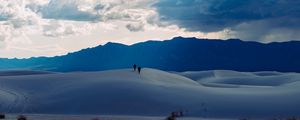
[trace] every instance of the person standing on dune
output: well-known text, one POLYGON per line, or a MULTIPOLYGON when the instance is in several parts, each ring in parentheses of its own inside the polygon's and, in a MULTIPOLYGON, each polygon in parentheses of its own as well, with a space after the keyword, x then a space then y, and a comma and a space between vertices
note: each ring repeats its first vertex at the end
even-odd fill
POLYGON ((134 71, 136 71, 136 69, 137 65, 135 63, 133 66, 134 71))
POLYGON ((141 69, 141 67, 138 67, 138 72, 140 75, 141 69))

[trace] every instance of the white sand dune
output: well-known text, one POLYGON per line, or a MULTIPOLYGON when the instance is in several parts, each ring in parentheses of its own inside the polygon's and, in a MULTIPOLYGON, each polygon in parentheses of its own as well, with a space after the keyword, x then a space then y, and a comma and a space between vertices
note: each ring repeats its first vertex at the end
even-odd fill
POLYGON ((293 116, 300 115, 300 74, 296 73, 261 72, 250 73, 221 70, 194 72, 185 72, 175 74, 145 67, 140 75, 130 69, 126 69, 92 72, 80 72, 43 74, 19 75, 0 76, 0 112, 17 113, 62 114, 90 114, 113 115, 129 115, 166 116, 172 111, 181 110, 185 111, 189 116, 216 117, 260 117, 293 116))

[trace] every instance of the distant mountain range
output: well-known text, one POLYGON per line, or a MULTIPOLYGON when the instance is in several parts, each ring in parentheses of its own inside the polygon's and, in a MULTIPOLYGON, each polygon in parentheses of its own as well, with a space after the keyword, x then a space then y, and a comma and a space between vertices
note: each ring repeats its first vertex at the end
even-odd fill
POLYGON ((129 46, 117 43, 109 43, 92 48, 84 49, 80 51, 61 56, 53 57, 43 57, 24 59, 0 59, 0 69, 4 70, 11 69, 25 69, 42 70, 66 72, 73 71, 93 71, 124 68, 132 67, 133 63, 145 67, 150 67, 170 71, 189 71, 212 70, 216 69, 221 70, 252 71, 270 71, 293 72, 300 72, 300 42, 295 41, 276 43, 270 43, 266 44, 255 42, 246 42, 238 39, 218 40, 176 37, 170 40, 160 41, 151 41, 143 42, 132 45, 129 46))

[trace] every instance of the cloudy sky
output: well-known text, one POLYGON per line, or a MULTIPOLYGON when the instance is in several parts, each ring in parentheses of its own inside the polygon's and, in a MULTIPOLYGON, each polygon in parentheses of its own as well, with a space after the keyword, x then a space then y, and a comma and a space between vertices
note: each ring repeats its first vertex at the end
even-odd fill
POLYGON ((279 42, 293 40, 300 40, 300 0, 199 0, 0 0, 0 57, 12 58, 16 57, 21 58, 25 58, 35 56, 50 56, 61 55, 88 47, 92 47, 109 42, 118 42, 126 44, 131 44, 147 40, 163 40, 178 36, 219 39, 238 38, 248 41, 256 41, 265 43, 272 42, 279 42))

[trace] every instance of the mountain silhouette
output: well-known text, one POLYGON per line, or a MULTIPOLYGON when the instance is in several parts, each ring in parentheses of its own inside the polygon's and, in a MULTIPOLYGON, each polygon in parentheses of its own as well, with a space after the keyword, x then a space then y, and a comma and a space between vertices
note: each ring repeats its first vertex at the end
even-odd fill
POLYGON ((170 71, 189 71, 212 70, 218 69, 219 70, 254 71, 269 71, 292 72, 300 72, 300 42, 296 41, 284 42, 278 43, 276 42, 267 44, 255 42, 247 42, 236 39, 221 40, 213 39, 204 39, 190 38, 176 37, 170 40, 160 41, 151 41, 143 42, 131 45, 130 46, 117 43, 109 43, 92 48, 89 48, 62 56, 50 57, 41 57, 25 59, 8 59, 4 58, 0 59, 0 69, 4 70, 11 69, 26 69, 41 70, 65 72, 74 71, 93 71, 113 69, 126 68, 130 67, 135 64, 145 67, 150 67, 170 71))

